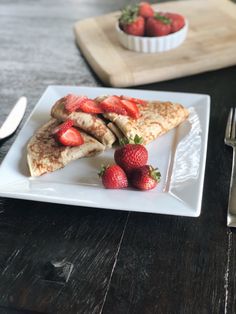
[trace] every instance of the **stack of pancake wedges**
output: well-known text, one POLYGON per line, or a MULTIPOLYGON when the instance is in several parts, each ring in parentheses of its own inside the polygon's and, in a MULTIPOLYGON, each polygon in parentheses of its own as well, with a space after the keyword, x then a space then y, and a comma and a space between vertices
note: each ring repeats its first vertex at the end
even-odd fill
MULTIPOLYGON (((156 101, 146 101, 145 105, 137 103, 140 113, 139 119, 134 119, 129 116, 111 112, 107 112, 102 114, 92 114, 79 111, 69 112, 65 109, 64 97, 56 101, 51 110, 51 115, 50 120, 36 131, 27 144, 27 160, 31 176, 38 176, 55 171, 66 166, 71 161, 84 157, 94 156, 101 153, 106 149, 111 149, 114 143, 119 141, 122 138, 133 138, 137 135, 142 137, 144 146, 145 145, 174 128, 187 119, 189 115, 189 110, 180 104, 167 101, 166 102, 156 101), (79 146, 65 146, 59 143, 55 138, 52 131, 60 124, 69 119, 73 120, 74 127, 78 128, 84 140, 83 144, 79 146)), ((97 97, 97 101, 100 101, 107 96, 97 97)))

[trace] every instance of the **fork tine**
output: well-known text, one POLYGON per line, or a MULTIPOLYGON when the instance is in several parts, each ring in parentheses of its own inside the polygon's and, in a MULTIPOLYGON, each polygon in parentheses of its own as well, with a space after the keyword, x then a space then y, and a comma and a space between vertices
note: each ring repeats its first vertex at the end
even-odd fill
POLYGON ((233 112, 234 110, 232 121, 232 125, 231 138, 234 139, 235 139, 235 128, 236 118, 235 107, 234 109, 233 112))
POLYGON ((225 134, 225 138, 230 138, 231 133, 231 129, 233 114, 233 110, 234 112, 233 108, 231 108, 229 113, 227 122, 225 134))

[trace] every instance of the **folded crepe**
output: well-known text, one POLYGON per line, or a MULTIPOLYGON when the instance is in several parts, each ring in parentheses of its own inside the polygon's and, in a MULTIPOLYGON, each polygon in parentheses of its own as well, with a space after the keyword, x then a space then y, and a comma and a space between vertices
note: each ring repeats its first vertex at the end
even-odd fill
POLYGON ((120 115, 113 113, 105 113, 104 117, 112 122, 108 124, 108 125, 116 135, 120 138, 121 134, 127 138, 134 138, 136 134, 143 138, 143 144, 147 144, 158 137, 166 133, 177 126, 182 122, 187 119, 189 113, 188 109, 187 109, 180 104, 168 102, 152 101, 145 104, 137 104, 140 112, 140 117, 137 119, 133 119, 128 116, 120 115))
POLYGON ((79 128, 83 130, 94 137, 103 144, 108 147, 111 147, 116 140, 115 136, 112 132, 106 125, 104 121, 96 115, 77 111, 70 113, 65 109, 65 98, 61 98, 54 104, 51 110, 51 116, 56 119, 60 121, 64 121, 70 119, 74 121, 74 126, 79 128))
POLYGON ((84 157, 92 156, 104 151, 105 146, 98 141, 92 137, 83 132, 80 132, 84 140, 83 144, 79 146, 69 147, 71 146, 64 146, 56 141, 54 136, 52 132, 60 123, 56 119, 52 119, 44 125, 38 130, 36 132, 30 140, 27 146, 27 159, 30 172, 31 176, 39 176, 46 173, 55 171, 56 170, 62 168, 70 162, 77 159, 84 157))

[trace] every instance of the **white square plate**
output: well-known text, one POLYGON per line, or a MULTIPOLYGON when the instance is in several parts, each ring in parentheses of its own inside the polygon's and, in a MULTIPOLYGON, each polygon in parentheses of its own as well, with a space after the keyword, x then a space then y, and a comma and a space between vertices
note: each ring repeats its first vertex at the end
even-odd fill
POLYGON ((134 211, 197 217, 200 216, 206 157, 210 107, 210 99, 209 95, 168 92, 107 88, 80 87, 70 86, 49 86, 44 93, 0 166, 0 196, 7 197, 81 206, 134 211), (50 119, 50 110, 55 101, 68 93, 83 94, 93 98, 100 95, 108 94, 124 95, 151 100, 156 100, 178 102, 189 108, 191 113, 189 119, 178 127, 146 146, 149 152, 149 164, 159 168, 162 175, 161 182, 158 187, 150 191, 141 192, 130 188, 122 190, 108 190, 103 187, 97 173, 101 164, 109 164, 113 162, 114 149, 109 149, 99 156, 82 159, 72 162, 63 169, 35 178, 30 178, 26 158, 26 144, 37 128, 38 128, 50 119))

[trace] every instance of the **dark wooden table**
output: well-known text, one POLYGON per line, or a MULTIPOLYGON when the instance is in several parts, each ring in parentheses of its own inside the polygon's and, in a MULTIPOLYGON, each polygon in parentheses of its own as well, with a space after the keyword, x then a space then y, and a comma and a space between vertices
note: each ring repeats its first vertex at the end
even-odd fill
MULTIPOLYGON (((179 313, 183 314, 236 313, 236 271, 235 267, 236 249, 236 232, 226 227, 226 214, 232 152, 223 142, 225 124, 229 108, 236 105, 236 66, 185 78, 137 87, 143 89, 200 93, 205 93, 211 95, 211 111, 208 150, 202 207, 202 215, 198 218, 190 218, 76 207, 63 205, 3 198, 0 198, 0 313, 54 313, 58 314, 79 313, 179 313), (71 272, 67 283, 65 276, 71 272)), ((0 124, 4 119, 19 96, 27 95, 29 102, 24 121, 47 86, 51 84, 97 86, 104 86, 92 71, 75 45, 72 29, 73 24, 76 20, 121 9, 129 0, 116 1, 102 0, 81 1, 43 0, 0 0, 0 124)), ((19 130, 5 141, 0 142, 0 163, 18 134, 19 130)))

